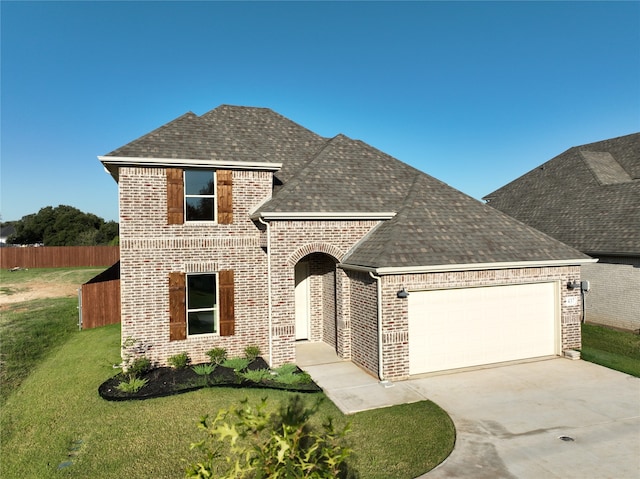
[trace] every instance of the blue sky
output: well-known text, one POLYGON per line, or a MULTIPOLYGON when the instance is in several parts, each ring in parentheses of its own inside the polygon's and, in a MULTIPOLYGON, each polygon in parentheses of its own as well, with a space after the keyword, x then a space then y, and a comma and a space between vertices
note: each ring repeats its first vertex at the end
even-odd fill
POLYGON ((268 107, 326 137, 342 133, 370 144, 478 199, 573 146, 640 131, 640 2, 188 2, 1 2, 1 119, 0 212, 3 221, 16 220, 43 207, 67 204, 110 220, 118 220, 117 185, 96 159, 186 112, 202 114, 222 104, 268 107))

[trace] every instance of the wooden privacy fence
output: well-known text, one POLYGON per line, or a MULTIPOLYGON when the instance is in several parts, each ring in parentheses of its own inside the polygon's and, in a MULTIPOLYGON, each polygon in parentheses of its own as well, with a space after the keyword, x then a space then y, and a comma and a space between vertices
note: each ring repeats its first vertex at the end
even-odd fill
POLYGON ((117 262, 109 268, 81 286, 79 298, 79 323, 80 329, 88 329, 113 324, 120 323, 121 319, 120 312, 120 281, 119 276, 121 263, 117 262))
POLYGON ((25 268, 46 268, 69 267, 100 266, 111 266, 119 260, 119 246, 61 246, 57 247, 0 247, 0 268, 7 269, 16 267, 25 268))

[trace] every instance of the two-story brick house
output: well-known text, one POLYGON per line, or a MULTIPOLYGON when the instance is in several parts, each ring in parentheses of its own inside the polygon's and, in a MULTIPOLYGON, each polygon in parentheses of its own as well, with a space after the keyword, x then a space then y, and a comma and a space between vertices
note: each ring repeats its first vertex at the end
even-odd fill
POLYGON ((322 341, 334 347, 339 355, 382 379, 401 379, 428 372, 560 354, 566 349, 580 347, 580 294, 566 285, 580 280, 580 266, 591 258, 479 202, 364 143, 341 135, 325 139, 268 109, 221 106, 201 116, 189 113, 100 158, 119 185, 121 265, 121 312, 123 340, 131 337, 147 345, 150 358, 163 365, 169 356, 186 350, 195 362, 206 360, 205 351, 222 346, 232 355, 241 355, 246 345, 258 345, 272 366, 295 361, 295 341, 322 341))

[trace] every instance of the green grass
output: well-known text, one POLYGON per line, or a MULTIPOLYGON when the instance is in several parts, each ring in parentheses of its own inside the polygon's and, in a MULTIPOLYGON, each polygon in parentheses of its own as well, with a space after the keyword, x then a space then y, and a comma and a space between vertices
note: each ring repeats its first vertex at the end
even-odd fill
MULTIPOLYGON (((0 405, 4 403, 11 392, 16 389, 40 361, 56 348, 65 342, 76 329, 78 313, 77 308, 78 302, 77 298, 55 298, 8 304, 3 309, 0 319, 0 383, 0 405)), ((9 296, 28 289, 34 283, 70 284, 79 286, 104 270, 104 268, 86 267, 88 268, 47 268, 23 270, 12 272, 0 270, 0 296, 9 296)))
MULTIPOLYGON (((211 414, 247 398, 255 405, 265 396, 274 409, 292 393, 282 391, 224 388, 210 388, 170 397, 142 401, 106 402, 97 395, 97 385, 115 373, 111 365, 119 360, 119 324, 102 328, 75 333, 69 341, 50 355, 9 398, 2 412, 1 436, 2 452, 1 477, 51 477, 54 473, 64 477, 90 477, 113 478, 130 477, 134 470, 137 477, 171 478, 182 477, 186 462, 197 458, 189 449, 189 444, 202 438, 196 427, 199 416, 211 414), (57 467, 68 459, 69 450, 78 441, 83 441, 72 465, 58 472, 57 467)), ((363 478, 413 478, 429 470, 442 461, 452 449, 455 435, 451 419, 439 408, 429 401, 361 413, 346 417, 329 401, 325 399, 317 420, 331 416, 340 424, 351 423, 353 429, 348 438, 355 452, 354 465, 363 478)))
POLYGON ((629 332, 619 331, 601 326, 589 324, 582 325, 582 344, 581 355, 582 359, 616 370, 629 374, 636 377, 640 377, 640 335, 629 332))
MULTIPOLYGON (((116 373, 112 365, 120 361, 120 326, 116 325, 79 332, 75 330, 77 312, 73 301, 62 299, 23 303, 9 320, 3 316, 3 353, 6 341, 30 332, 35 345, 24 347, 23 361, 32 365, 20 375, 30 374, 10 388, 0 413, 0 477, 40 478, 57 476, 75 478, 97 477, 104 478, 141 477, 170 478, 183 477, 186 464, 200 458, 188 446, 202 438, 196 424, 200 417, 237 404, 244 398, 257 405, 264 396, 274 410, 292 394, 285 391, 253 389, 209 388, 175 396, 141 401, 109 402, 100 398, 96 390, 102 382, 116 373), (44 336, 51 335, 49 329, 56 317, 61 323, 61 334, 52 346, 44 346, 44 336), (59 466, 66 463, 71 465, 59 470, 59 466)), ((350 463, 359 472, 362 479, 413 478, 431 469, 445 459, 453 447, 455 436, 454 427, 448 415, 436 405, 428 401, 345 416, 326 398, 315 420, 320 421, 332 416, 337 425, 351 424, 352 431, 346 436, 355 453, 350 463)), ((303 396, 310 400, 317 394, 303 396)))
POLYGON ((38 268, 21 270, 14 272, 10 272, 6 270, 0 270, 0 282, 2 285, 0 292, 4 294, 11 294, 11 290, 16 290, 18 285, 25 285, 30 282, 61 283, 76 284, 79 286, 106 269, 103 267, 88 267, 80 268, 76 267, 74 268, 38 268))
POLYGON ((0 352, 0 404, 4 403, 11 392, 16 389, 35 367, 41 361, 53 350, 63 344, 77 330, 78 302, 76 298, 52 298, 12 304, 0 314, 0 336, 2 340, 0 352))

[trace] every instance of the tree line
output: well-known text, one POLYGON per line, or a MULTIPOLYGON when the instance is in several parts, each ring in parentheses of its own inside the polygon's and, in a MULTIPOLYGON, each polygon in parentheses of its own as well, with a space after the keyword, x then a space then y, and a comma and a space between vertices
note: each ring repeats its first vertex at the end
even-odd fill
POLYGON ((114 221, 107 221, 91 213, 85 213, 71 206, 60 205, 56 207, 47 206, 41 209, 37 213, 23 216, 20 220, 2 223, 2 227, 12 225, 16 231, 7 238, 7 243, 17 245, 70 246, 119 245, 119 224, 114 221))

